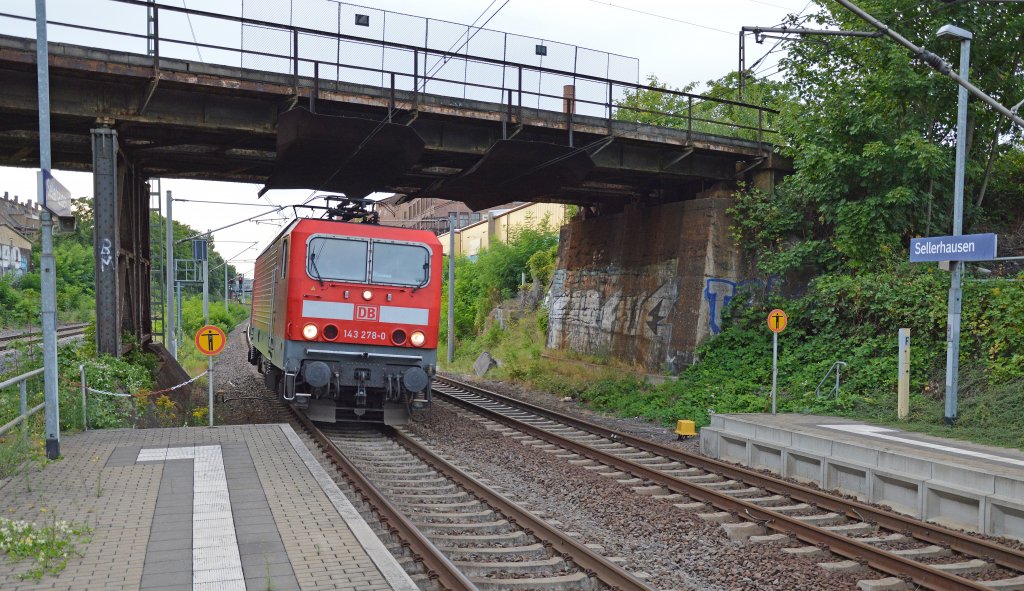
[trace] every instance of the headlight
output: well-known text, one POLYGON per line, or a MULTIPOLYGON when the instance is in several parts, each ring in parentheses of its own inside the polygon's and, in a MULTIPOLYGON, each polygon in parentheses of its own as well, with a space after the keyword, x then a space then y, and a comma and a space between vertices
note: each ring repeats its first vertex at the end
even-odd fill
POLYGON ((368 301, 372 299, 373 295, 373 293, 369 290, 365 290, 362 294, 363 299, 368 301))
POLYGON ((303 327, 302 332, 303 337, 308 340, 312 340, 316 338, 318 334, 318 327, 314 324, 308 324, 303 327))
POLYGON ((423 346, 425 342, 425 333, 418 331, 416 331, 411 334, 410 339, 411 344, 418 347, 423 346))

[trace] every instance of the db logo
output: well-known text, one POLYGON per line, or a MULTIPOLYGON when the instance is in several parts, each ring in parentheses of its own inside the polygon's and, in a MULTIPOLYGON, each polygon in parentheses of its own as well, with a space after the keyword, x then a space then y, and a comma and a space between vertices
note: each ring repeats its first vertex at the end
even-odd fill
POLYGON ((355 308, 355 320, 360 321, 379 321, 379 306, 363 305, 357 305, 355 308))

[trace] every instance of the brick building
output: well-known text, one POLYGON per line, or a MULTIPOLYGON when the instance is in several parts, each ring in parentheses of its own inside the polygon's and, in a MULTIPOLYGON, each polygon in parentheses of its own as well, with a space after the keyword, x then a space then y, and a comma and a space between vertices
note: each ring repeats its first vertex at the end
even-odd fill
MULTIPOLYGON (((486 218, 486 212, 473 212, 463 202, 436 198, 419 198, 403 204, 396 203, 403 195, 394 195, 376 203, 380 216, 380 223, 386 225, 400 225, 405 227, 429 230, 437 234, 448 232, 448 218, 450 212, 456 212, 458 221, 456 226, 464 227, 486 218)), ((523 204, 523 202, 515 202, 491 209, 507 209, 523 204)))
POLYGON ((32 250, 32 239, 38 236, 40 228, 40 208, 30 200, 23 202, 16 196, 12 197, 6 191, 0 201, 0 274, 12 274, 18 277, 28 271, 32 250))
POLYGON ((30 199, 22 202, 17 195, 12 197, 5 191, 0 202, 0 220, 22 235, 31 238, 40 231, 40 207, 30 199))

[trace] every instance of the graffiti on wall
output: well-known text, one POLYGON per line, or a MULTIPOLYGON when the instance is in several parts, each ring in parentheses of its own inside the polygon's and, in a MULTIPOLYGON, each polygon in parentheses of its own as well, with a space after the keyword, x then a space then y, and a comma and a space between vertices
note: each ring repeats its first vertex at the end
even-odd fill
POLYGON ((0 248, 0 274, 12 274, 16 276, 20 276, 27 272, 28 257, 27 253, 23 253, 21 248, 11 245, 2 245, 0 248))
POLYGON ((679 297, 678 281, 667 267, 652 269, 650 274, 624 274, 613 269, 606 269, 599 273, 580 273, 570 278, 565 270, 556 270, 550 290, 548 347, 569 349, 595 355, 613 355, 631 362, 637 362, 656 367, 665 362, 672 336, 671 315, 679 297))
POLYGON ((770 278, 766 281, 759 279, 753 279, 736 282, 728 279, 718 278, 707 278, 705 282, 704 297, 708 302, 709 308, 709 327, 711 334, 719 334, 722 330, 721 323, 724 310, 740 289, 749 286, 756 286, 771 291, 775 282, 775 278, 770 278))
POLYGON ((109 270, 113 261, 112 252, 112 241, 108 238, 102 238, 99 256, 101 267, 101 271, 105 272, 109 270))

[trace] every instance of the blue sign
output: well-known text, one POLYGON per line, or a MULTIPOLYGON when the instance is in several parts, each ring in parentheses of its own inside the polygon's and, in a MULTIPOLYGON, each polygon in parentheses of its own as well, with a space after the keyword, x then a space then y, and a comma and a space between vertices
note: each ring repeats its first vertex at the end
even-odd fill
POLYGON ((992 233, 954 236, 915 238, 911 240, 910 249, 910 262, 963 261, 984 261, 996 258, 997 244, 997 235, 992 233))

